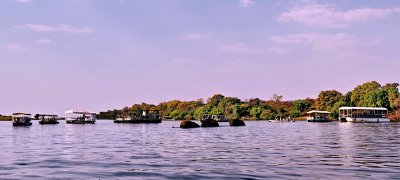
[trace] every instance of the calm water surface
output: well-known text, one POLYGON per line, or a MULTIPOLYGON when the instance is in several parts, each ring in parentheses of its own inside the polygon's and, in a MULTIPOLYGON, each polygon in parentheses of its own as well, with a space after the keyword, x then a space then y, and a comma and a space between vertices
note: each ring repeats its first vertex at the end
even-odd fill
POLYGON ((39 125, 37 121, 30 127, 12 127, 10 122, 0 122, 0 179, 198 179, 205 178, 272 179, 391 179, 400 178, 400 124, 395 123, 379 124, 325 123, 317 123, 297 122, 293 123, 247 122, 247 127, 229 127, 227 123, 221 123, 222 127, 216 128, 181 129, 171 127, 179 126, 179 122, 164 122, 160 124, 115 124, 111 121, 99 121, 94 125, 73 125, 67 124, 63 121, 58 125, 39 125))

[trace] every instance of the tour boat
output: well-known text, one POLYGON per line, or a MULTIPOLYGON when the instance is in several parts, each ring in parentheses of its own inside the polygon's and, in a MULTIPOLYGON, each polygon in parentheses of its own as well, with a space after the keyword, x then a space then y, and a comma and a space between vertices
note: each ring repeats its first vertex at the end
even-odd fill
POLYGON ((162 122, 162 118, 159 110, 138 110, 134 113, 133 113, 129 116, 120 117, 115 120, 114 119, 114 123, 160 123, 162 122))
POLYGON ((23 113, 13 113, 12 116, 12 120, 13 126, 28 126, 32 125, 31 121, 32 117, 31 119, 31 114, 23 113))
POLYGON ((342 107, 340 108, 339 109, 339 120, 342 122, 369 122, 373 123, 386 122, 390 122, 387 115, 388 111, 388 109, 387 108, 377 107, 342 107))
POLYGON ((313 110, 306 113, 310 115, 307 117, 307 121, 310 122, 332 122, 332 120, 328 117, 331 113, 327 111, 323 111, 313 110))
POLYGON ((71 116, 67 118, 66 123, 69 124, 95 124, 96 120, 96 113, 80 110, 70 110, 65 112, 67 114, 75 116, 76 117, 71 117, 71 116))
POLYGON ((57 121, 58 116, 56 115, 43 114, 39 114, 37 118, 40 120, 39 123, 39 124, 43 125, 48 124, 59 124, 58 119, 57 121))

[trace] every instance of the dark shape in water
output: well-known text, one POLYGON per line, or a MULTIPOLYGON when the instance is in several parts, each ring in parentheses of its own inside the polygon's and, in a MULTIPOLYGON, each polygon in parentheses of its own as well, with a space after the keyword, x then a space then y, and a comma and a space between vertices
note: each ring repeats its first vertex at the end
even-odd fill
POLYGON ((131 113, 130 112, 128 116, 125 116, 121 118, 117 118, 117 120, 114 120, 114 123, 160 123, 162 122, 162 118, 159 110, 154 110, 154 109, 152 110, 138 110, 135 112, 131 113))
POLYGON ((235 119, 237 120, 233 120, 229 121, 231 127, 232 126, 245 126, 245 122, 243 120, 235 119))
POLYGON ((216 121, 216 116, 209 115, 207 114, 206 116, 205 114, 201 120, 200 119, 201 123, 201 127, 219 127, 219 124, 217 120, 216 121))
POLYGON ((94 115, 86 116, 85 114, 82 116, 78 117, 75 119, 71 120, 67 120, 66 123, 69 124, 95 124, 96 120, 94 115))
POLYGON ((12 120, 13 126, 30 126, 32 125, 31 120, 31 114, 21 113, 14 113, 12 116, 12 120))
POLYGON ((57 119, 58 116, 56 115, 50 115, 44 114, 40 115, 41 114, 37 115, 39 120, 40 120, 39 123, 39 124, 43 125, 48 124, 59 124, 58 120, 57 119))
POLYGON ((181 128, 199 128, 200 126, 200 125, 192 121, 184 120, 182 122, 181 120, 180 127, 181 128))

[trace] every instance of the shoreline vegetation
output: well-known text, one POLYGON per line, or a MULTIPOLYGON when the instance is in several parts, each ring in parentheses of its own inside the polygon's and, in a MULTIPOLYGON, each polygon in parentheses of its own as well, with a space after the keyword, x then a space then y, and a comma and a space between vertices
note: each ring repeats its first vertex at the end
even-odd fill
POLYGON ((10 116, 4 116, 0 115, 0 121, 11 121, 12 119, 12 117, 10 116))
POLYGON ((351 91, 344 94, 335 90, 329 90, 321 91, 315 99, 310 97, 303 99, 284 101, 282 95, 275 94, 268 100, 263 100, 259 98, 252 98, 243 100, 236 97, 227 97, 221 94, 216 94, 206 100, 200 99, 189 101, 172 100, 160 103, 157 105, 144 103, 140 104, 135 104, 130 107, 126 107, 119 109, 109 110, 105 112, 100 112, 97 116, 98 119, 114 119, 128 115, 133 111, 144 109, 157 109, 161 111, 161 115, 166 119, 183 120, 198 120, 206 114, 219 115, 225 115, 227 119, 234 120, 238 119, 245 120, 266 120, 290 118, 296 120, 303 120, 307 116, 306 112, 312 110, 316 110, 331 111, 330 118, 337 119, 339 115, 339 108, 344 106, 375 107, 386 107, 389 111, 389 119, 392 121, 400 121, 400 96, 398 83, 389 83, 382 85, 375 81, 371 81, 357 86, 351 91))

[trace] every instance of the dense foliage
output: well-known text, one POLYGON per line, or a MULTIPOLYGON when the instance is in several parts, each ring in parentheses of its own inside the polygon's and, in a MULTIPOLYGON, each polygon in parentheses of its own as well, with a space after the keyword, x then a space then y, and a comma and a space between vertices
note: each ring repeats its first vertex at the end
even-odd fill
POLYGON ((193 101, 186 101, 174 100, 154 105, 145 103, 132 105, 131 107, 126 107, 122 109, 116 109, 105 112, 101 112, 97 117, 101 119, 114 119, 117 117, 127 115, 135 110, 142 109, 156 109, 161 110, 162 116, 173 119, 186 120, 200 119, 205 114, 224 115, 229 119, 263 120, 289 117, 293 118, 305 116, 307 111, 314 109, 319 110, 324 110, 332 112, 332 118, 338 118, 338 108, 345 106, 380 107, 385 107, 389 109, 392 114, 391 117, 396 118, 400 108, 400 95, 398 87, 399 83, 390 83, 383 86, 373 80, 358 86, 351 91, 343 94, 335 90, 331 90, 321 91, 316 99, 309 98, 291 101, 284 101, 283 96, 275 94, 268 100, 264 100, 257 98, 246 99, 244 100, 234 97, 226 97, 220 94, 214 95, 206 100, 200 99, 193 101))

